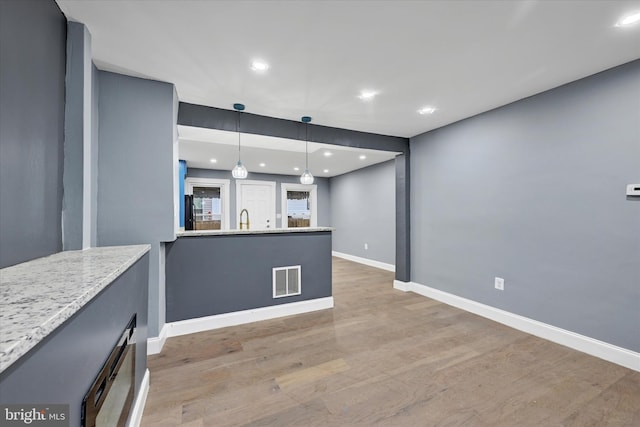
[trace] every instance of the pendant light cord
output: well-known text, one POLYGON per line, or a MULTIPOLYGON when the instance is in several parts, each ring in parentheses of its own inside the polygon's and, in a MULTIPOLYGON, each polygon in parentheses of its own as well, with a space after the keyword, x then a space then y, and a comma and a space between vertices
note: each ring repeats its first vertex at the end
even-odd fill
POLYGON ((308 170, 308 124, 309 126, 308 121, 305 125, 305 143, 306 161, 306 170, 308 170))
POLYGON ((240 116, 241 112, 239 111, 238 110, 237 125, 238 141, 238 160, 240 163, 241 159, 241 145, 240 138, 241 140, 240 131, 240 116))

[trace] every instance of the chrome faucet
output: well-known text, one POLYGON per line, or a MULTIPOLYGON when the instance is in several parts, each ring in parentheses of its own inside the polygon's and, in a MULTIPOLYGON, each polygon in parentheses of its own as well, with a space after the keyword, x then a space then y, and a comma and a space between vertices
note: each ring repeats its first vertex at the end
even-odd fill
POLYGON ((240 213, 240 217, 239 228, 242 229, 243 229, 243 224, 246 225, 246 229, 249 229, 250 227, 249 217, 249 213, 247 209, 245 207, 240 213), (244 224, 242 221, 243 213, 246 213, 246 221, 244 224))

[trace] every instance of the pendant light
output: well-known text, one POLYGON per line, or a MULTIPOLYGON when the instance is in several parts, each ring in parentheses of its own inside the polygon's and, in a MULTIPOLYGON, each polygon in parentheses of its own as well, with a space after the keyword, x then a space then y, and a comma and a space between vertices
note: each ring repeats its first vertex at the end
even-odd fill
POLYGON ((311 122, 312 118, 308 116, 303 116, 301 119, 302 122, 305 123, 305 142, 306 164, 305 172, 301 175, 300 180, 301 184, 310 185, 314 183, 314 176, 310 173, 308 163, 308 130, 309 122, 311 122))
POLYGON ((245 108, 244 104, 237 103, 232 106, 237 112, 237 117, 236 130, 238 134, 238 161, 235 167, 233 168, 232 173, 233 178, 238 179, 244 179, 248 177, 248 172, 246 168, 243 164, 241 160, 241 144, 240 137, 241 139, 240 126, 240 117, 241 113, 245 108))

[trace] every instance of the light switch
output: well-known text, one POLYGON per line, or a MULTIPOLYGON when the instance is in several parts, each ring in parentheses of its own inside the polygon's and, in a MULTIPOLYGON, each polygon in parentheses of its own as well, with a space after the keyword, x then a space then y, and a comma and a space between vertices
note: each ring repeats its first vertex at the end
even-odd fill
POLYGON ((628 184, 627 187, 627 196, 640 197, 640 184, 628 184))

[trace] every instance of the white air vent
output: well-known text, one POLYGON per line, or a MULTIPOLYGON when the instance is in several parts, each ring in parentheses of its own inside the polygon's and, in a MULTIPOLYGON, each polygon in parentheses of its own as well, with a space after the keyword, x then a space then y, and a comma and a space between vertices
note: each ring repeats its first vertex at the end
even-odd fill
POLYGON ((279 267, 273 268, 273 298, 277 298, 296 295, 301 295, 301 265, 295 266, 279 267))

